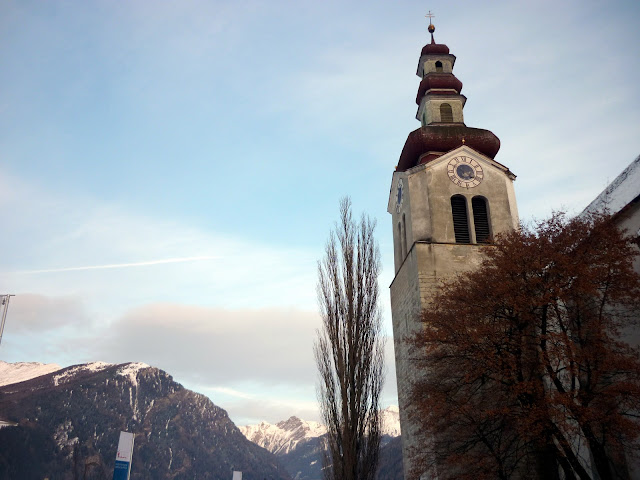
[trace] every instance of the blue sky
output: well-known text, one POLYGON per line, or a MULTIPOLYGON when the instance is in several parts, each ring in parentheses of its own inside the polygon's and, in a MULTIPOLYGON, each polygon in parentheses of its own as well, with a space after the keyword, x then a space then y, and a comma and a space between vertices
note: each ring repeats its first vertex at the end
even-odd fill
MULTIPOLYGON (((54 362, 63 365, 95 360, 114 362, 141 361, 168 370, 179 382, 208 395, 240 424, 262 420, 279 421, 293 414, 309 419, 316 417, 312 342, 319 323, 316 311, 316 264, 338 211, 338 198, 350 194, 356 211, 376 217, 384 270, 380 281, 387 333, 391 327, 387 288, 393 277, 391 227, 386 208, 392 173, 408 132, 417 128, 415 96, 420 81, 415 73, 421 47, 428 41, 426 10, 435 12, 436 41, 447 44, 457 59, 454 72, 464 85, 466 125, 493 130, 503 144, 496 158, 518 175, 515 185, 522 220, 544 217, 556 208, 578 213, 640 153, 639 36, 640 7, 635 1, 492 1, 302 2, 298 1, 67 2, 5 1, 0 6, 0 203, 4 229, 0 241, 0 293, 14 293, 0 351, 1 360, 54 362)), ((385 403, 395 403, 395 379, 390 361, 385 403)))

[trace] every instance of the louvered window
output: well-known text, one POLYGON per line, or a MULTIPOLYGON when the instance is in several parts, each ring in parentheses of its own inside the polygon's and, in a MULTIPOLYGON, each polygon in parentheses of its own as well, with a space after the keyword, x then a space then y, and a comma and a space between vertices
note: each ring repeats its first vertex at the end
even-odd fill
POLYGON ((442 62, 438 61, 436 61, 435 66, 436 68, 436 72, 443 72, 443 66, 442 62))
POLYGON ((445 103, 444 103, 440 105, 440 110, 441 122, 453 122, 453 117, 452 108, 449 104, 445 103))
POLYGON ((470 238, 466 200, 464 196, 456 195, 451 198, 451 202, 455 239, 456 243, 470 243, 470 238))
POLYGON ((489 219, 487 204, 487 199, 477 196, 472 199, 473 220, 474 219, 476 242, 479 243, 490 243, 491 239, 489 219))

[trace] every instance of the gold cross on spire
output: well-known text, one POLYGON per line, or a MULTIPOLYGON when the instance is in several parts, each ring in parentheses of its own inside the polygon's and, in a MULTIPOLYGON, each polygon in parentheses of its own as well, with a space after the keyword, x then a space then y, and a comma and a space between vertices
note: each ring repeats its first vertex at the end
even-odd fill
POLYGON ((435 41, 433 35, 434 30, 435 32, 435 27, 432 23, 432 19, 436 16, 432 14, 430 10, 429 10, 428 14, 424 16, 430 19, 429 20, 428 30, 431 35, 431 44, 435 44, 435 41))
POLYGON ((432 23, 432 18, 433 18, 436 16, 432 14, 430 10, 429 11, 427 15, 425 15, 425 18, 429 18, 429 21, 431 25, 432 23))

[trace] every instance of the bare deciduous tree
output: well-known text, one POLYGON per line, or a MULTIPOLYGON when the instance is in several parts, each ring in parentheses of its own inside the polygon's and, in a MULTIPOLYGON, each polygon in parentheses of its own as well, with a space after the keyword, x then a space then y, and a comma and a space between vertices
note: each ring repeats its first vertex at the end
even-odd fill
MULTIPOLYGON (((637 327, 637 317, 640 310, 640 279, 632 267, 637 250, 606 215, 569 219, 558 213, 549 219, 498 238, 494 246, 486 248, 486 258, 480 269, 445 283, 432 305, 422 313, 422 328, 413 343, 417 350, 426 352, 417 365, 430 373, 414 387, 412 398, 423 430, 436 441, 421 448, 433 447, 439 479, 467 480, 525 478, 600 480, 628 479, 625 453, 637 452, 640 429, 637 410, 640 403, 640 360, 637 349, 625 343, 623 334, 637 327)), ((424 458, 410 478, 414 478, 431 466, 432 459, 424 458)))
POLYGON ((324 471, 326 480, 373 480, 377 469, 381 431, 381 419, 379 411, 379 400, 383 382, 384 361, 377 279, 380 267, 380 254, 374 236, 375 222, 363 215, 359 223, 353 221, 350 200, 346 198, 340 202, 340 218, 326 245, 325 257, 318 265, 318 296, 323 325, 319 331, 314 350, 320 381, 318 392, 322 416, 328 431, 325 448, 324 471))

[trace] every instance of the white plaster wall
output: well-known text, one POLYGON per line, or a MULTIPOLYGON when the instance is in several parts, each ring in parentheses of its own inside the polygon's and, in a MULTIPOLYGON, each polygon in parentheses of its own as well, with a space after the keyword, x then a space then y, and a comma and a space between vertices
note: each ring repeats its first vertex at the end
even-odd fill
POLYGON ((435 63, 438 61, 442 62, 443 66, 442 73, 452 73, 456 58, 453 54, 440 54, 438 55, 423 55, 420 57, 417 71, 417 75, 422 78, 428 73, 432 72, 436 72, 436 68, 435 63))
POLYGON ((451 106, 453 115, 453 121, 457 123, 464 123, 464 119, 463 108, 467 98, 462 95, 455 94, 451 95, 431 95, 427 94, 422 98, 416 117, 418 120, 427 125, 433 123, 441 122, 440 107, 443 103, 447 103, 451 106), (425 121, 423 122, 423 115, 425 115, 425 121))
POLYGON ((473 234, 473 216, 471 210, 471 199, 475 196, 482 196, 486 198, 489 205, 491 227, 493 235, 512 230, 518 226, 518 216, 512 177, 507 173, 506 168, 469 148, 464 146, 426 164, 416 166, 404 173, 405 200, 399 213, 392 211, 393 221, 396 225, 399 217, 406 212, 407 226, 407 235, 409 246, 415 241, 428 241, 446 243, 455 243, 450 200, 453 195, 460 194, 467 198, 470 226, 473 234), (466 189, 455 184, 449 179, 447 172, 447 163, 453 158, 460 155, 471 157, 481 164, 484 174, 484 179, 478 186, 466 189))

